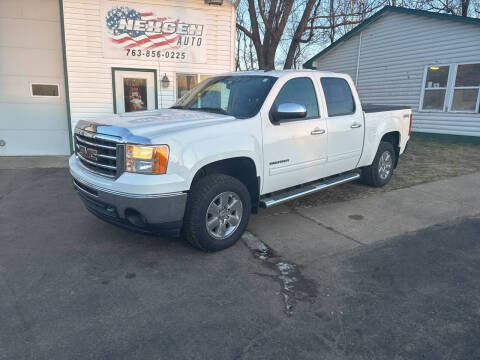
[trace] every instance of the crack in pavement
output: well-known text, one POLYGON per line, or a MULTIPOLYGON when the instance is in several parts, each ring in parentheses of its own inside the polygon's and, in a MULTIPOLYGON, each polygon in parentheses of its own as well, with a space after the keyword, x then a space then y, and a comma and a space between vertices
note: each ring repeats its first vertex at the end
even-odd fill
POLYGON ((356 244, 366 246, 367 244, 360 241, 335 229, 335 228, 328 226, 308 216, 303 214, 297 210, 298 209, 291 207, 291 212, 311 222, 315 223, 315 224, 324 228, 336 234, 346 238, 347 239, 356 243, 356 244))
POLYGON ((313 303, 317 297, 317 285, 313 280, 305 278, 301 272, 299 266, 292 262, 286 260, 276 253, 267 245, 257 237, 250 232, 246 231, 242 236, 242 241, 252 253, 263 264, 276 273, 275 275, 255 273, 257 275, 275 280, 281 285, 280 293, 282 296, 284 304, 284 310, 287 316, 291 316, 295 305, 297 301, 306 301, 313 303))

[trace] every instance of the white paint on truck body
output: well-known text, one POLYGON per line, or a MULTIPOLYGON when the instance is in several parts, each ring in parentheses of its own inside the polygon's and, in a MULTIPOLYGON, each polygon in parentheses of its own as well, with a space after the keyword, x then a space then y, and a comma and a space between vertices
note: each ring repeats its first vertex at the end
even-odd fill
POLYGON ((93 124, 111 125, 128 129, 132 134, 149 139, 152 144, 167 144, 170 149, 167 171, 165 175, 144 175, 125 172, 115 180, 92 173, 81 166, 77 157, 73 155, 70 160, 70 169, 73 176, 97 187, 117 192, 144 195, 183 192, 189 191, 195 174, 204 166, 216 161, 240 157, 250 158, 255 165, 257 175, 260 179, 260 194, 265 194, 344 172, 371 164, 383 135, 390 132, 398 132, 400 137, 399 152, 403 153, 409 137, 409 109, 364 114, 352 80, 348 75, 306 70, 302 71, 262 71, 231 73, 230 76, 252 75, 277 77, 276 81, 258 113, 249 119, 237 119, 232 116, 191 110, 169 109, 141 112, 130 115, 120 115, 92 120, 93 124), (272 104, 283 84, 295 77, 309 77, 313 81, 321 114, 317 119, 293 121, 287 124, 275 125, 268 119, 272 104), (352 115, 343 117, 350 130, 335 134, 334 143, 329 145, 330 128, 336 128, 331 124, 341 117, 328 118, 320 81, 321 77, 336 77, 345 79, 350 86, 356 103, 356 112, 352 115), (343 151, 346 161, 335 161, 330 164, 329 149, 337 152, 334 159, 339 159, 339 153, 343 151), (275 164, 275 160, 281 160, 287 156, 289 160, 286 164, 275 164), (312 135, 313 130, 325 130, 320 135, 312 135), (350 128, 357 122, 361 127, 350 128), (279 171, 283 166, 286 171, 279 171))

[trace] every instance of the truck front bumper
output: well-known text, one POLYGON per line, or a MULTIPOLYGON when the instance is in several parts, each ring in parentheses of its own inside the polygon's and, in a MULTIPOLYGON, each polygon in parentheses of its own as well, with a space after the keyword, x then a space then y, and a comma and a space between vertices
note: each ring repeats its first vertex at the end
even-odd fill
POLYGON ((78 177, 73 176, 73 185, 88 210, 95 215, 105 221, 131 230, 143 233, 176 236, 180 235, 187 199, 187 194, 183 192, 165 194, 145 195, 121 193, 102 188, 88 182, 78 177))

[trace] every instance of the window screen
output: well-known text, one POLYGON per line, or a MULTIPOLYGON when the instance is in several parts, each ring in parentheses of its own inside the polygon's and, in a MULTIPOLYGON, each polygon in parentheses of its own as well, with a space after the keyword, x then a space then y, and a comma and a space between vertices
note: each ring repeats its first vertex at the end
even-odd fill
POLYGON ((442 111, 444 110, 447 86, 450 69, 450 66, 429 66, 427 70, 424 87, 424 94, 422 108, 424 110, 429 110, 442 111))
POLYGON ((32 95, 35 96, 46 96, 55 97, 59 96, 59 92, 58 85, 54 84, 33 84, 31 85, 32 89, 32 95))
POLYGON ((446 88, 448 80, 449 72, 449 66, 430 66, 427 71, 426 81, 425 88, 430 89, 446 88))
POLYGON ((327 106, 328 115, 329 117, 353 114, 355 111, 355 104, 351 90, 349 85, 345 79, 339 78, 328 78, 326 77, 321 79, 321 82, 327 106))
POLYGON ((306 118, 301 118, 304 119, 315 118, 319 117, 318 105, 314 86, 310 78, 295 78, 286 82, 277 96, 273 105, 273 109, 277 109, 280 104, 285 103, 293 103, 303 105, 307 111, 306 118))
POLYGON ((443 110, 444 106, 446 91, 445 89, 438 89, 434 90, 425 90, 422 109, 425 110, 443 110))
POLYGON ((462 65, 458 65, 455 84, 456 87, 476 87, 480 86, 480 64, 464 64, 462 65))
POLYGON ((479 97, 480 83, 480 64, 461 64, 463 65, 458 65, 457 70, 453 95, 451 110, 456 111, 474 112, 479 111, 478 104, 480 101, 479 97))

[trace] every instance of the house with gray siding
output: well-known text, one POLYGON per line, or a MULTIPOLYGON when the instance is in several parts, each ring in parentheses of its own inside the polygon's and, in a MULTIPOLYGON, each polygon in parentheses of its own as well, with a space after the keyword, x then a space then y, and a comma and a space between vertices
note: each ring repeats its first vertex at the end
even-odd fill
POLYGON ((413 111, 413 131, 427 133, 473 136, 480 137, 480 19, 433 13, 425 11, 386 6, 305 63, 303 68, 310 68, 326 71, 333 71, 349 74, 356 84, 363 103, 390 105, 409 105, 413 111))

